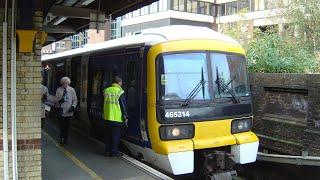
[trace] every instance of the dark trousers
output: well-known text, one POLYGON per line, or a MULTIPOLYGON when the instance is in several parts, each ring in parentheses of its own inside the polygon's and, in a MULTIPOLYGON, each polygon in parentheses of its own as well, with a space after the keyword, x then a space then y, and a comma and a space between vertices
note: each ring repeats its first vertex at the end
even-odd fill
POLYGON ((44 128, 45 120, 45 118, 41 118, 41 128, 44 128))
POLYGON ((107 153, 111 153, 109 154, 114 155, 118 153, 118 147, 120 142, 121 134, 121 128, 123 124, 123 123, 116 122, 107 120, 105 122, 105 152, 107 153))
POLYGON ((60 130, 60 139, 65 141, 66 142, 68 138, 69 127, 71 116, 69 117, 61 117, 59 118, 60 130))

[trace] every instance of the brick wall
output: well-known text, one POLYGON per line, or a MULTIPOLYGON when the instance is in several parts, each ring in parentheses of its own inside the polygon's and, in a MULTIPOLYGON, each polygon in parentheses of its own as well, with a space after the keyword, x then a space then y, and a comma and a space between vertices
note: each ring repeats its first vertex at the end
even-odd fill
POLYGON ((262 148, 286 154, 299 155, 303 153, 307 153, 310 155, 320 156, 320 74, 270 74, 250 73, 250 80, 253 97, 254 123, 254 130, 259 135, 262 148))
MULTIPOLYGON (((41 45, 40 41, 41 37, 39 33, 37 33, 34 43, 34 52, 30 53, 17 53, 17 128, 17 143, 18 155, 17 159, 18 163, 18 167, 19 179, 41 179, 41 134, 40 111, 40 101, 41 65, 40 61, 41 57, 41 45)), ((3 179, 3 170, 2 131, 2 103, 0 109, 1 113, 0 118, 1 125, 0 148, 0 179, 3 179)), ((41 31, 42 19, 42 12, 36 12, 34 19, 34 28, 41 31)), ((8 126, 11 127, 10 118, 10 77, 8 77, 8 119, 9 123, 8 126)), ((4 11, 1 9, 0 14, 1 24, 0 22, 1 39, 2 41, 2 24, 4 15, 4 11)), ((8 76, 10 76, 10 49, 8 49, 8 76)), ((12 167, 11 162, 11 141, 9 138, 9 159, 10 165, 8 166, 12 167)), ((8 131, 8 135, 11 139, 11 130, 9 127, 8 131)), ((7 33, 11 33, 10 26, 7 33)), ((10 177, 12 177, 12 173, 10 167, 10 177)), ((0 94, 0 98, 2 102, 2 94, 0 94)), ((2 78, 0 85, 2 89, 2 78)), ((10 37, 7 38, 10 42, 10 37)), ((2 49, 2 42, 1 47, 2 49)))

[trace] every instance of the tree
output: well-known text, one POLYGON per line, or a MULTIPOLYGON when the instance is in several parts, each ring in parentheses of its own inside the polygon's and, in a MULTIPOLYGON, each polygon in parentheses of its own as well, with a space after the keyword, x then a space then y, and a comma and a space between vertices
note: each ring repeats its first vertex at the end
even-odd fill
POLYGON ((292 40, 275 33, 266 32, 268 33, 260 33, 255 36, 255 39, 244 45, 247 55, 248 68, 250 72, 276 73, 308 73, 319 72, 319 63, 312 52, 311 54, 306 47, 292 40))
POLYGON ((235 22, 232 26, 226 27, 223 32, 224 33, 238 40, 242 44, 246 51, 249 70, 251 72, 278 73, 307 73, 320 72, 319 63, 314 52, 319 45, 320 25, 320 20, 319 7, 320 0, 310 0, 310 3, 302 4, 307 0, 291 0, 294 2, 288 6, 283 15, 289 24, 292 32, 296 31, 300 28, 300 32, 307 32, 299 36, 287 36, 278 34, 272 29, 270 29, 265 32, 261 32, 257 29, 247 27, 250 26, 250 21, 246 20, 246 10, 241 11, 238 15, 239 21, 235 22), (301 12, 301 7, 306 10, 302 11, 301 12), (304 15, 305 12, 308 12, 307 16, 304 15))
POLYGON ((253 27, 252 22, 251 20, 247 20, 246 15, 247 12, 249 12, 248 9, 241 9, 237 15, 239 20, 231 24, 225 24, 225 25, 222 30, 222 33, 226 34, 234 38, 240 42, 242 44, 246 44, 249 40, 253 38, 254 31, 253 27))
POLYGON ((291 1, 286 9, 284 16, 291 25, 292 30, 295 31, 295 38, 297 38, 297 42, 299 42, 306 45, 311 51, 315 52, 320 51, 320 17, 320 0, 291 0, 291 1))

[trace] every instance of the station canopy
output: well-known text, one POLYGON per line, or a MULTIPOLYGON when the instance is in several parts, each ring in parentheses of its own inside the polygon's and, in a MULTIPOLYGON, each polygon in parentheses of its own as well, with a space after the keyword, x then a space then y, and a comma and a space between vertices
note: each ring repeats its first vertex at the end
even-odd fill
MULTIPOLYGON (((57 41, 62 39, 70 35, 81 31, 89 28, 89 25, 95 27, 94 29, 102 29, 105 24, 104 21, 110 19, 114 19, 127 13, 133 11, 142 7, 151 4, 157 0, 34 0, 34 5, 39 7, 39 2, 41 5, 41 9, 43 10, 44 14, 43 30, 48 33, 48 37, 47 41, 57 41)), ((23 0, 19 2, 26 2, 30 3, 30 1, 23 0)))

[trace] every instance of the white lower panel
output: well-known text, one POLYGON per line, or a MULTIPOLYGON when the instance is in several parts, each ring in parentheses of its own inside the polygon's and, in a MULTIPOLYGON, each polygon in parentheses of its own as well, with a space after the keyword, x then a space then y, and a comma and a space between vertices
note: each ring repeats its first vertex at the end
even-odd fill
POLYGON ((168 156, 169 160, 173 174, 176 175, 192 173, 194 170, 194 152, 192 151, 189 151, 185 152, 169 153, 168 156))
POLYGON ((254 162, 256 161, 258 149, 259 143, 257 140, 257 142, 247 143, 246 144, 234 145, 231 146, 231 153, 233 156, 232 158, 236 163, 243 164, 254 162))
POLYGON ((144 148, 124 140, 123 141, 124 143, 135 156, 139 155, 138 154, 138 153, 142 153, 144 157, 144 160, 165 171, 172 174, 177 175, 183 174, 192 173, 194 169, 194 155, 193 151, 181 152, 175 153, 171 153, 168 155, 164 155, 156 153, 151 149, 147 148, 144 148))

